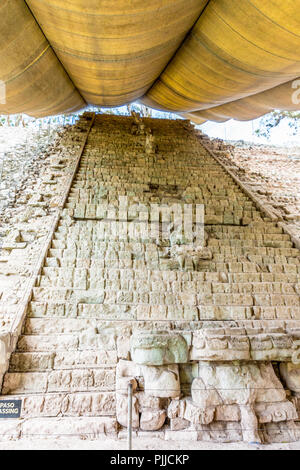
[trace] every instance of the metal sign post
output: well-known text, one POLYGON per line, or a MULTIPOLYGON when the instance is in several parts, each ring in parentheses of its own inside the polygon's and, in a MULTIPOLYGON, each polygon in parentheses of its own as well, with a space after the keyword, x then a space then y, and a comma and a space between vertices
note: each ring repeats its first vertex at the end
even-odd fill
POLYGON ((132 396, 133 390, 132 383, 129 383, 128 386, 128 450, 132 450, 132 396))

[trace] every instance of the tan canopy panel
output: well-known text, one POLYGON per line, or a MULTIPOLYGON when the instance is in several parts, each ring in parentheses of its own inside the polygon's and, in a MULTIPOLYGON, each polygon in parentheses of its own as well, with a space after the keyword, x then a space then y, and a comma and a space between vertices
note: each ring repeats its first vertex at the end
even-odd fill
POLYGON ((192 121, 194 124, 199 125, 200 125, 206 122, 207 120, 208 119, 204 119, 197 115, 197 112, 193 113, 182 113, 181 116, 185 119, 192 121))
POLYGON ((144 102, 176 111, 189 111, 206 109, 248 96, 265 90, 300 76, 300 11, 300 2, 293 0, 241 0, 232 2, 227 0, 211 0, 186 40, 157 82, 148 93, 144 102))
POLYGON ((22 112, 42 116, 64 112, 70 112, 82 108, 85 103, 73 85, 54 53, 31 13, 23 0, 1 0, 0 7, 0 113, 17 113, 22 112))
POLYGON ((27 0, 28 4, 59 58, 64 65, 73 82, 87 102, 103 106, 116 106, 133 101, 145 94, 160 74, 178 48, 206 5, 207 0, 130 0, 27 0))
POLYGON ((254 95, 219 106, 205 110, 192 113, 183 113, 182 116, 193 121, 197 124, 201 124, 208 120, 220 122, 224 122, 232 118, 237 120, 244 121, 255 119, 268 113, 274 110, 274 103, 276 103, 276 109, 281 110, 294 111, 300 109, 300 77, 299 79, 288 82, 261 93, 254 95))
POLYGON ((90 104, 102 106, 114 106, 126 104, 138 99, 151 107, 181 114, 199 124, 209 119, 221 122, 231 118, 246 120, 262 115, 274 109, 300 109, 299 77, 300 73, 300 0, 142 0, 0 0, 0 113, 24 112, 36 116, 71 112, 90 104), (6 104, 1 97, 4 87, 6 91, 6 104))

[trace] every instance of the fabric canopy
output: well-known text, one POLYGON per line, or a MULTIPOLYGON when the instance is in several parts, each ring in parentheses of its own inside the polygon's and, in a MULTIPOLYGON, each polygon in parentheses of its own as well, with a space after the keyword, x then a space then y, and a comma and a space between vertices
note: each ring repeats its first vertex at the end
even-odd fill
POLYGON ((224 122, 233 118, 237 120, 244 121, 255 119, 268 113, 274 109, 274 102, 277 110, 295 111, 300 109, 300 77, 299 79, 291 81, 260 93, 216 107, 211 108, 206 110, 182 114, 186 118, 192 120, 196 123, 200 124, 208 120, 219 122, 224 122))
POLYGON ((0 101, 0 113, 10 114, 22 112, 39 116, 45 116, 62 112, 71 112, 84 107, 84 102, 66 73, 32 15, 23 0, 2 0, 0 4, 0 86, 2 91, 0 101))
POLYGON ((5 102, 0 98, 0 114, 22 112, 36 116, 73 112, 89 104, 101 106, 118 106, 137 100, 154 108, 178 113, 199 124, 209 119, 221 122, 231 118, 246 120, 260 116, 274 109, 294 110, 300 108, 300 95, 296 92, 300 85, 300 0, 152 0, 148 2, 139 0, 2 0, 0 8, 0 91, 6 90, 5 102))

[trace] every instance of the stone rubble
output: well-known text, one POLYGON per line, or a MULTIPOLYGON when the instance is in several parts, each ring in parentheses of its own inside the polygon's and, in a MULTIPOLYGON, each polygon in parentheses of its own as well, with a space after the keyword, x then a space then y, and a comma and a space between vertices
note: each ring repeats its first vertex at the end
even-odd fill
POLYGON ((266 205, 269 205, 272 209, 285 223, 296 237, 300 238, 300 147, 295 147, 288 148, 286 147, 248 144, 243 142, 239 142, 234 144, 226 143, 218 139, 211 140, 207 139, 206 141, 209 147, 224 164, 266 205))
POLYGON ((37 129, 19 127, 0 127, 0 205, 1 225, 6 222, 9 223, 10 219, 10 212, 7 208, 12 209, 17 199, 19 204, 28 201, 30 194, 30 181, 35 184, 44 166, 46 167, 51 152, 54 151, 64 131, 63 126, 50 127, 37 129))

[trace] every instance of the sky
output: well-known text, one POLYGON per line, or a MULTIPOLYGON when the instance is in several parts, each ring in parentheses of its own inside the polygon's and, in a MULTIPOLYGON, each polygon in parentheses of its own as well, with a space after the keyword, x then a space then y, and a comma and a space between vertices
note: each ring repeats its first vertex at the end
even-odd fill
POLYGON ((283 122, 271 131, 270 139, 259 137, 255 134, 255 130, 258 129, 261 118, 255 120, 243 122, 239 121, 231 120, 225 123, 206 122, 201 126, 197 126, 201 131, 209 135, 210 137, 219 138, 226 140, 242 140, 255 143, 262 144, 282 145, 285 146, 295 145, 300 146, 300 129, 297 135, 293 135, 293 130, 289 129, 288 122, 283 122))

